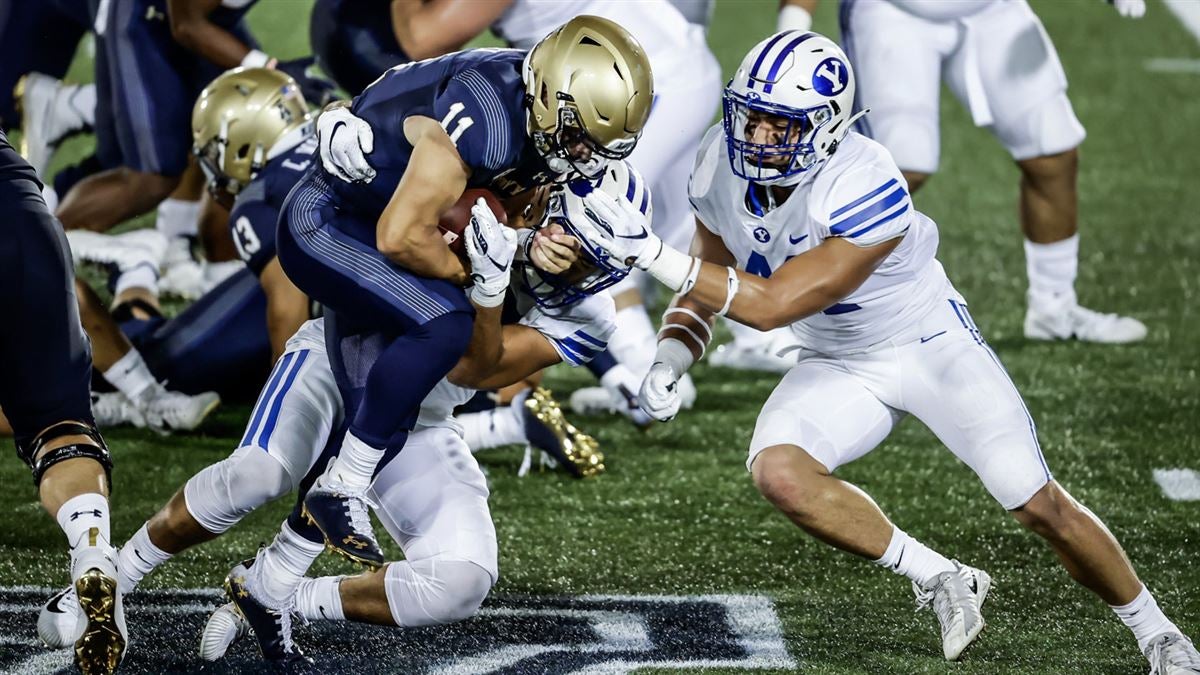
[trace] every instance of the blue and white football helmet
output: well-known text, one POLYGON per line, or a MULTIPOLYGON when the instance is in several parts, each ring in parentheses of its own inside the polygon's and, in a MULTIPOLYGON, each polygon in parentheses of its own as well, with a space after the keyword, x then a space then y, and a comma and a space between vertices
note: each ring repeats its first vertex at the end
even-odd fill
MULTIPOLYGON (((594 190, 599 190, 631 204, 645 216, 648 225, 652 220, 652 202, 649 184, 626 160, 611 161, 599 177, 593 179, 579 178, 554 187, 547 204, 544 219, 539 227, 557 224, 581 242, 580 262, 565 274, 557 275, 538 270, 528 259, 528 255, 518 255, 517 268, 522 293, 532 298, 541 308, 554 309, 566 307, 616 284, 628 275, 630 268, 621 261, 611 257, 604 248, 592 241, 573 223, 587 218, 603 231, 612 232, 613 227, 621 228, 625 223, 610 224, 597 216, 585 206, 584 198, 594 190)), ((640 232, 614 232, 618 235, 637 236, 640 232)))
POLYGON ((793 30, 780 32, 760 42, 745 57, 725 90, 723 119, 732 170, 738 177, 763 185, 795 185, 804 173, 820 166, 836 149, 858 115, 854 115, 855 81, 847 56, 834 41, 814 32, 793 30), (777 127, 782 143, 755 143, 746 137, 747 121, 753 111, 787 121, 786 127, 777 127))

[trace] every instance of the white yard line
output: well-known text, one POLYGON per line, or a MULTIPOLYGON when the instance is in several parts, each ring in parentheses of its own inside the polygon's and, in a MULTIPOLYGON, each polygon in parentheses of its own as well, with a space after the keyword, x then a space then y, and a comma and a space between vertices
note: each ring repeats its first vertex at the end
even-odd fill
POLYGON ((1188 469, 1155 469, 1153 472, 1154 480, 1160 487, 1167 498, 1173 501, 1200 501, 1200 472, 1188 469))
POLYGON ((1200 74, 1200 59, 1164 58, 1147 59, 1144 63, 1145 70, 1152 72, 1168 73, 1175 74, 1200 74))

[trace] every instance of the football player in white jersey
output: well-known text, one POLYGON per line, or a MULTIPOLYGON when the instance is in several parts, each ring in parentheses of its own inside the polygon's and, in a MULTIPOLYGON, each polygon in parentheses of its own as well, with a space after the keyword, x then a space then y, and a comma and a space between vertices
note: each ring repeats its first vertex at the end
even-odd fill
MULTIPOLYGON (((694 229, 686 193, 691 158, 718 105, 720 86, 720 66, 708 47, 704 26, 690 21, 667 0, 508 0, 482 3, 472 0, 398 0, 392 4, 392 24, 399 47, 414 61, 456 51, 489 28, 515 48, 528 49, 563 22, 582 13, 614 20, 631 33, 644 48, 654 73, 655 97, 651 114, 630 160, 647 179, 657 199, 656 233, 675 247, 687 247, 694 229)), ((632 396, 654 353, 654 328, 643 305, 636 273, 612 290, 618 308, 617 330, 609 347, 617 365, 598 375, 605 388, 585 388, 572 396, 572 405, 582 413, 612 408, 631 415, 637 408, 632 396)), ((683 384, 695 396, 688 377, 683 384)))
MULTIPOLYGON (((333 607, 343 607, 347 617, 405 626, 425 625, 463 619, 475 611, 497 577, 496 539, 488 511, 486 482, 451 412, 474 392, 444 379, 427 397, 404 451, 377 476, 372 495, 382 522, 406 553, 406 560, 367 576, 347 580, 341 596, 337 578, 303 580, 305 571, 324 548, 319 533, 308 539, 297 532, 312 529, 293 514, 246 574, 252 595, 268 607, 284 603, 307 615, 320 611, 308 602, 315 599, 327 609, 314 618, 334 618, 333 607)), ((240 447, 229 458, 199 472, 121 548, 120 594, 132 592, 146 575, 183 550, 221 535, 259 506, 292 491, 322 470, 314 466, 324 451, 339 447, 343 406, 325 348, 323 320, 307 322, 289 342, 253 412, 240 447)), ((501 355, 472 348, 473 357, 459 364, 449 377, 481 387, 503 386, 557 362, 581 366, 602 349, 614 328, 613 302, 601 289, 626 275, 626 268, 610 265, 600 249, 588 245, 581 259, 590 262, 576 278, 540 272, 522 253, 515 262, 510 288, 522 317, 517 325, 499 327, 499 308, 480 311, 473 341, 501 340, 501 355)), ((39 618, 39 635, 52 648, 69 645, 78 624, 66 589, 48 601, 39 618)), ((215 661, 248 626, 231 603, 216 611, 205 628, 200 651, 202 658, 215 661)), ((542 434, 553 434, 566 444, 570 436, 560 410, 539 390, 528 395, 542 434)), ((639 206, 645 182, 622 161, 610 165, 598 188, 623 197, 635 183, 639 206)), ((551 201, 546 226, 575 231, 571 223, 582 217, 582 198, 572 193, 551 201)), ((299 657, 281 634, 264 649, 271 659, 288 661, 299 657)), ((578 464, 594 464, 600 457, 585 446, 563 449, 578 464)), ((281 631, 285 615, 267 610, 281 631)))
MULTIPOLYGON (((945 658, 956 660, 984 626, 981 608, 992 582, 987 574, 934 552, 893 525, 866 493, 832 475, 836 469, 876 448, 905 414, 912 413, 977 474, 993 497, 1021 523, 1044 538, 1074 578, 1110 605, 1131 630, 1157 673, 1194 673, 1200 654, 1159 608, 1108 529, 1051 477, 1024 401, 969 315, 967 307, 935 258, 938 239, 936 224, 913 208, 901 173, 883 146, 850 130, 856 81, 845 54, 833 41, 811 32, 789 31, 765 39, 745 57, 725 92, 724 122, 706 135, 689 187, 698 222, 693 258, 664 244, 643 226, 644 238, 604 236, 601 227, 584 233, 678 293, 640 398, 648 413, 667 420, 679 410, 674 382, 704 352, 713 315, 725 315, 763 330, 790 325, 801 343, 797 362, 765 403, 753 433, 747 465, 760 492, 804 530, 824 542, 873 561, 911 579, 920 604, 932 604, 941 624, 945 658)), ((640 220, 617 201, 593 194, 585 203, 609 224, 640 220)))
MULTIPOLYGON (((1078 264, 1077 181, 1078 147, 1086 136, 1067 96, 1067 79, 1052 42, 1026 0, 842 0, 840 7, 841 39, 859 81, 857 108, 872 111, 857 128, 887 148, 915 193, 939 167, 939 91, 942 78, 968 110, 976 126, 987 127, 1012 156, 1020 170, 1020 224, 1024 239, 1028 288, 1024 332, 1027 338, 1041 340, 1075 339, 1102 343, 1126 343, 1142 340, 1148 331, 1138 319, 1091 310, 1078 304, 1075 289, 1078 264)), ((1145 13, 1145 0, 1110 0, 1121 15, 1136 18, 1145 13)), ((780 17, 807 17, 800 4, 815 5, 814 0, 784 0, 780 17)))

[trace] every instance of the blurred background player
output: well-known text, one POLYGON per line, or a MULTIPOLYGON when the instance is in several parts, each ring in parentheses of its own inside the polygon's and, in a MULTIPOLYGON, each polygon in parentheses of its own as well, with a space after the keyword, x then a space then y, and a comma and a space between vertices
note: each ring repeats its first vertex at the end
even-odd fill
MULTIPOLYGON (((370 179, 356 182, 316 166, 289 196, 276 243, 284 270, 299 288, 324 306, 332 342, 341 350, 372 350, 355 359, 345 358, 349 371, 337 373, 343 392, 366 386, 341 451, 306 497, 305 507, 334 548, 352 560, 378 565, 383 559, 364 514, 363 494, 388 449, 398 451, 416 420, 420 401, 456 362, 468 345, 473 304, 503 302, 503 293, 480 285, 473 269, 472 304, 460 288, 469 279, 462 260, 449 249, 437 227, 439 217, 457 201, 466 187, 486 187, 503 197, 515 196, 574 173, 597 178, 610 160, 624 158, 632 152, 645 125, 653 95, 650 69, 640 45, 621 26, 600 17, 580 16, 569 21, 530 50, 470 50, 389 70, 356 99, 349 110, 323 112, 367 123, 374 137, 370 179), (395 371, 409 374, 402 382, 394 378, 395 371)), ((359 127, 336 123, 321 143, 359 145, 359 127)))
MULTIPOLYGON (((1078 148, 1086 136, 1067 96, 1067 80, 1053 44, 1026 0, 844 0, 840 6, 842 42, 859 79, 857 109, 872 110, 859 124, 860 131, 883 144, 894 157, 913 193, 917 191, 939 167, 939 93, 942 79, 969 112, 976 126, 987 127, 1011 154, 1021 172, 1019 209, 1029 283, 1023 333, 1029 339, 1125 343, 1143 340, 1147 329, 1138 319, 1094 311, 1078 304, 1075 288, 1079 250, 1077 178, 1078 148)), ((785 12, 802 27, 815 2, 807 0, 784 1, 780 17, 782 26, 785 12)), ((1139 17, 1145 12, 1145 0, 1115 0, 1114 5, 1122 16, 1139 17)))
MULTIPOLYGON (((720 67, 707 45, 704 24, 691 22, 667 0, 624 1, 620 0, 503 0, 484 4, 470 0, 400 0, 390 3, 317 2, 312 27, 314 49, 351 92, 357 83, 377 76, 380 65, 401 59, 424 59, 456 51, 489 28, 514 48, 527 49, 571 17, 584 14, 604 17, 621 25, 644 47, 657 83, 653 105, 643 136, 630 159, 648 180, 657 200, 657 233, 678 246, 685 246, 695 228, 686 196, 688 165, 717 105, 720 86, 720 67)), ((635 391, 652 358, 655 330, 642 303, 638 273, 611 289, 618 307, 617 331, 606 354, 599 355, 589 366, 605 386, 576 390, 570 403, 578 412, 619 411, 648 423, 636 406, 635 391)), ((691 1, 687 7, 694 18, 706 20, 707 4, 691 1)), ((680 385, 690 388, 690 377, 680 385)))
POLYGON ((127 641, 122 604, 116 588, 116 551, 110 544, 109 501, 111 461, 109 452, 94 423, 90 407, 91 353, 80 322, 74 292, 70 256, 62 229, 46 207, 35 171, 17 154, 0 131, 0 205, 4 213, 4 234, 0 238, 0 291, 5 317, 19 328, 0 332, 0 408, 13 430, 18 454, 29 466, 44 509, 60 523, 70 548, 70 578, 84 619, 69 640, 75 643, 75 663, 86 674, 113 672, 121 660, 127 641))
MULTIPOLYGON (((803 345, 798 362, 771 394, 757 420, 746 463, 760 492, 799 527, 822 542, 874 562, 910 579, 920 607, 931 605, 940 623, 944 658, 957 661, 985 626, 982 607, 992 585, 988 573, 945 557, 898 529, 863 491, 831 473, 875 449, 906 414, 913 414, 977 475, 993 498, 1019 522, 1045 541, 1071 576, 1105 602, 1131 631, 1154 673, 1190 673, 1200 666, 1200 653, 1158 606, 1110 530, 1051 477, 1026 405, 935 257, 939 234, 933 221, 913 209, 901 172, 882 146, 851 130, 856 83, 846 56, 834 42, 813 32, 781 31, 750 49, 727 88, 724 122, 707 133, 689 187, 699 220, 694 258, 659 242, 644 224, 645 237, 615 237, 596 227, 584 232, 620 259, 633 261, 677 294, 676 307, 688 313, 661 339, 655 363, 641 390, 641 401, 656 418, 669 419, 680 409, 674 381, 701 355, 706 343, 693 337, 717 314, 763 328, 791 325, 803 345), (775 271, 768 279, 745 271, 756 256, 775 271), (758 228, 772 234, 768 246, 752 233, 758 228), (746 226, 747 208, 753 213, 754 230, 746 226)), ((594 194, 586 203, 605 223, 643 218, 619 202, 594 194)))

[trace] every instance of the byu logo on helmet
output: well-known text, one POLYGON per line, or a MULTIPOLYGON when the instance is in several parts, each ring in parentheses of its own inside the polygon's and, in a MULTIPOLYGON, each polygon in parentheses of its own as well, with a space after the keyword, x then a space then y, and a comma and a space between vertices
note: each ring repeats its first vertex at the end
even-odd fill
POLYGON ((831 57, 822 61, 814 71, 812 79, 813 88, 824 96, 834 96, 840 93, 846 86, 848 78, 846 65, 840 59, 831 57))

